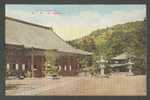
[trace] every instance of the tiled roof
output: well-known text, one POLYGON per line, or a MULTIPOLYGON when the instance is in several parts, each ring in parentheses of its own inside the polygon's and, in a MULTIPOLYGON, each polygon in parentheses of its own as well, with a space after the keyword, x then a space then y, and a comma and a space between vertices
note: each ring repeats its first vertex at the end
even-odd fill
POLYGON ((12 18, 8 17, 6 17, 6 27, 5 42, 6 44, 23 45, 28 48, 34 47, 35 48, 50 50, 51 49, 56 49, 57 51, 64 52, 79 54, 87 55, 91 55, 92 53, 85 51, 77 49, 73 47, 67 43, 55 33, 52 29, 53 28, 42 26, 43 25, 38 25, 28 22, 12 18))

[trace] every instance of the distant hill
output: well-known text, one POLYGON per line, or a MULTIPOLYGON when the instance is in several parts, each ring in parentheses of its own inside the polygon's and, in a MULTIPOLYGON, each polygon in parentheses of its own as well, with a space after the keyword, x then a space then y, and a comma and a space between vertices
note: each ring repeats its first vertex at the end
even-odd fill
POLYGON ((120 54, 124 52, 128 52, 136 54, 138 56, 139 56, 143 55, 145 46, 145 21, 137 21, 135 22, 127 22, 129 23, 115 25, 111 27, 109 27, 102 29, 98 29, 90 33, 92 34, 89 35, 72 41, 68 41, 68 43, 69 43, 73 46, 80 49, 92 52, 96 53, 94 54, 104 55, 108 57, 112 57, 116 55, 120 54))
MULTIPOLYGON (((130 22, 128 23, 115 25, 111 27, 109 27, 102 29, 98 29, 92 32, 91 33, 90 35, 71 41, 68 42, 73 46, 77 48, 91 52, 93 52, 92 61, 90 60, 93 64, 92 67, 93 69, 96 68, 96 60, 100 60, 100 59, 102 55, 105 59, 110 60, 111 58, 116 56, 125 52, 127 52, 131 55, 134 55, 134 59, 132 59, 132 62, 134 62, 134 68, 136 68, 145 73, 146 71, 146 31, 146 20, 142 21, 130 22)), ((87 62, 89 62, 89 60, 85 60, 84 60, 84 59, 80 61, 84 62, 86 67, 87 62)))

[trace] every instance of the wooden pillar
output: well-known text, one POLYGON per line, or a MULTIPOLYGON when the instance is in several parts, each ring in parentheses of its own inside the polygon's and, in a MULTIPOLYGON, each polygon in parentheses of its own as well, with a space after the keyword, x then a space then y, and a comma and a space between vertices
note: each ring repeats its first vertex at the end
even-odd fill
POLYGON ((19 69, 19 65, 18 64, 15 65, 16 67, 17 72, 19 69))
POLYGON ((72 70, 72 66, 70 64, 69 66, 69 70, 71 71, 72 70))
POLYGON ((64 71, 67 71, 67 66, 65 65, 64 67, 64 71))
POLYGON ((58 66, 58 71, 61 71, 61 65, 58 66))
POLYGON ((45 71, 46 73, 45 69, 45 65, 44 56, 40 56, 42 57, 42 76, 45 76, 45 71))
POLYGON ((77 55, 75 55, 74 59, 75 71, 76 73, 77 71, 77 55))
POLYGON ((68 72, 70 69, 70 56, 68 56, 67 59, 67 68, 69 69, 68 72))
POLYGON ((43 69, 44 73, 44 77, 47 76, 47 71, 46 67, 48 67, 44 64, 46 63, 46 58, 44 54, 43 58, 44 66, 44 71, 43 69))
POLYGON ((31 67, 32 77, 34 77, 34 48, 32 46, 31 51, 31 67))
POLYGON ((22 64, 22 70, 25 71, 25 64, 22 64))
POLYGON ((10 68, 10 64, 6 64, 6 69, 8 72, 10 68))
POLYGON ((41 57, 42 61, 42 75, 45 76, 46 76, 45 64, 45 60, 44 56, 41 56, 42 58, 41 57))

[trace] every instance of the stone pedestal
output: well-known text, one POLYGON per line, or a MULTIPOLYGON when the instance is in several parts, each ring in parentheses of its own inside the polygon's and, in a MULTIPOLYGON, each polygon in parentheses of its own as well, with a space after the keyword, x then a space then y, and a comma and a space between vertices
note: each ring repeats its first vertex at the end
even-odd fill
POLYGON ((131 65, 127 68, 129 69, 128 74, 130 76, 134 75, 132 71, 132 65, 131 65))
POLYGON ((131 65, 135 64, 131 62, 131 59, 129 59, 128 65, 129 63, 128 70, 129 68, 128 75, 130 76, 134 75, 132 71, 133 66, 131 65))
POLYGON ((102 64, 100 66, 100 73, 99 77, 102 78, 108 78, 110 76, 105 75, 104 71, 105 73, 105 66, 106 65, 102 64))
POLYGON ((100 73, 101 76, 104 76, 105 75, 104 70, 104 68, 101 68, 100 73))
POLYGON ((104 60, 103 55, 100 60, 101 61, 97 61, 97 62, 99 65, 100 71, 100 75, 97 77, 106 78, 109 76, 105 75, 104 71, 105 73, 105 67, 106 69, 105 65, 107 62, 108 61, 104 60))

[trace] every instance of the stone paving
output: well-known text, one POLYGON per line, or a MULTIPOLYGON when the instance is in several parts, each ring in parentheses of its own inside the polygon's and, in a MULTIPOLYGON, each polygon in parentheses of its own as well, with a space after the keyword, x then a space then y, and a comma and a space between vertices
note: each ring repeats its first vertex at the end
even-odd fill
POLYGON ((81 77, 62 77, 62 78, 54 80, 47 78, 27 78, 23 80, 6 80, 6 87, 9 86, 13 86, 16 88, 8 89, 5 91, 6 96, 7 95, 19 95, 17 96, 24 95, 34 95, 38 94, 42 91, 46 91, 46 90, 55 88, 59 86, 64 86, 66 84, 70 83, 71 81, 75 81, 81 79, 81 77))
POLYGON ((38 79, 34 79, 16 80, 12 80, 6 81, 6 84, 19 84, 17 89, 7 90, 6 91, 6 95, 19 95, 17 96, 24 95, 32 95, 51 96, 142 96, 146 95, 146 76, 111 76, 110 78, 106 78, 88 77, 62 77, 61 79, 57 80, 53 80, 45 78, 38 79))

